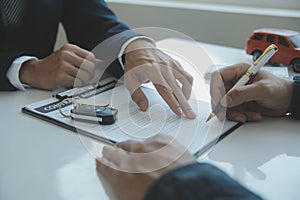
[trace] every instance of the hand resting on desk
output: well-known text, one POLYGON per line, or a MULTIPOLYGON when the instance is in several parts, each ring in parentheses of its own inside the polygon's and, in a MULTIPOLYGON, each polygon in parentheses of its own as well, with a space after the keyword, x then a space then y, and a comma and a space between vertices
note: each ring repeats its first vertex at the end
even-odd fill
MULTIPOLYGON (((144 83, 150 81, 154 84, 158 92, 163 98, 175 114, 180 115, 184 114, 188 118, 192 119, 196 117, 188 101, 191 95, 193 81, 193 77, 183 69, 178 62, 163 52, 156 48, 155 44, 145 39, 140 39, 132 41, 127 47, 126 50, 124 68, 125 73, 124 76, 125 84, 129 91, 132 98, 143 112, 148 109, 148 99, 139 87, 144 83)), ((81 86, 93 78, 96 67, 98 67, 104 62, 94 57, 96 56, 93 53, 72 44, 67 44, 47 57, 37 60, 30 60, 24 63, 21 68, 19 77, 21 82, 30 86, 43 89, 50 90, 61 87, 76 87, 81 86)))
POLYGON ((107 146, 103 148, 103 157, 96 160, 97 172, 100 179, 108 184, 107 188, 111 190, 116 199, 123 200, 137 200, 142 199, 144 195, 153 182, 166 172, 178 166, 189 163, 196 162, 196 160, 191 154, 187 153, 183 146, 176 142, 170 143, 173 139, 169 136, 165 135, 159 135, 145 141, 146 142, 128 141, 118 143, 116 147, 107 146), (166 146, 168 153, 166 154, 156 151, 166 146))
POLYGON ((193 81, 193 77, 183 69, 179 62, 167 55, 167 54, 156 48, 155 44, 146 39, 138 39, 129 44, 126 49, 124 69, 125 72, 124 77, 125 84, 130 93, 133 100, 143 112, 148 108, 148 99, 140 88, 142 84, 148 81, 152 82, 158 92, 166 102, 174 113, 178 115, 184 114, 188 119, 193 119, 197 116, 193 111, 188 101, 191 95, 193 81))
POLYGON ((103 157, 96 160, 97 170, 98 176, 102 182, 104 187, 108 194, 112 199, 125 200, 151 200, 155 199, 174 200, 179 200, 184 199, 188 200, 211 199, 262 199, 242 186, 223 172, 210 164, 202 163, 197 163, 195 158, 187 152, 185 148, 169 136, 165 135, 158 135, 143 142, 129 141, 118 143, 116 147, 105 147, 103 150, 103 157))
POLYGON ((38 88, 42 89, 51 90, 61 87, 68 87, 79 86, 93 78, 94 71, 96 66, 101 64, 103 62, 100 60, 95 58, 94 54, 75 45, 67 44, 62 47, 47 57, 37 60, 31 60, 24 63, 20 71, 20 81, 25 84, 38 88))

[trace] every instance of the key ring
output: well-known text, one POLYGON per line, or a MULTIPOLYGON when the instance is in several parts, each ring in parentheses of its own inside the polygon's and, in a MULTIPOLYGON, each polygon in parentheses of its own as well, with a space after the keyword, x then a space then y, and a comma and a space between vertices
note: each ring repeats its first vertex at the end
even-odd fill
POLYGON ((67 118, 70 118, 71 116, 71 114, 68 115, 64 113, 63 114, 62 107, 67 101, 69 101, 71 102, 72 105, 75 100, 72 99, 74 98, 67 98, 63 100, 59 103, 59 113, 63 116, 67 118))

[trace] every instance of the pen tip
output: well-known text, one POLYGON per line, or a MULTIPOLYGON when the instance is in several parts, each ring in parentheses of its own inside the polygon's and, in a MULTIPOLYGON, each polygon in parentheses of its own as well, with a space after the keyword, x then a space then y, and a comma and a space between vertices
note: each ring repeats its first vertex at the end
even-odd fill
POLYGON ((214 116, 215 118, 215 114, 212 112, 208 117, 206 120, 206 122, 210 121, 214 116))

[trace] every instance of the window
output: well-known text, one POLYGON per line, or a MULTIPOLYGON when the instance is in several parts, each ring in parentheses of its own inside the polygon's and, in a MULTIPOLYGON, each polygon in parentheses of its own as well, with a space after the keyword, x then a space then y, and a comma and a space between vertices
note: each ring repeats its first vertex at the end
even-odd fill
POLYGON ((293 36, 289 38, 290 40, 296 48, 300 48, 300 35, 295 35, 297 36, 293 36))
POLYGON ((259 33, 257 33, 253 35, 252 39, 255 40, 262 40, 262 39, 264 35, 259 33))
POLYGON ((289 45, 285 38, 284 37, 280 37, 279 35, 278 40, 278 44, 282 45, 286 47, 289 47, 289 45))
POLYGON ((267 35, 267 42, 272 43, 274 43, 275 37, 274 35, 267 35))

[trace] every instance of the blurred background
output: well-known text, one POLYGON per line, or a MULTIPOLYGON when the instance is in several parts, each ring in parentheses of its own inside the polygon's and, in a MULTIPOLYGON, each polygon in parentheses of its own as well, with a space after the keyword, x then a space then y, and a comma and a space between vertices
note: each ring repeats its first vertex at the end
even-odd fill
MULTIPOLYGON (((119 19, 127 24, 132 28, 151 27, 161 27, 179 31, 189 36, 198 41, 240 48, 245 48, 247 38, 249 37, 253 30, 260 28, 279 28, 300 31, 300 1, 298 0, 215 0, 106 0, 110 7, 117 15, 119 19)), ((64 32, 62 27, 60 27, 56 49, 66 42, 64 32)))

